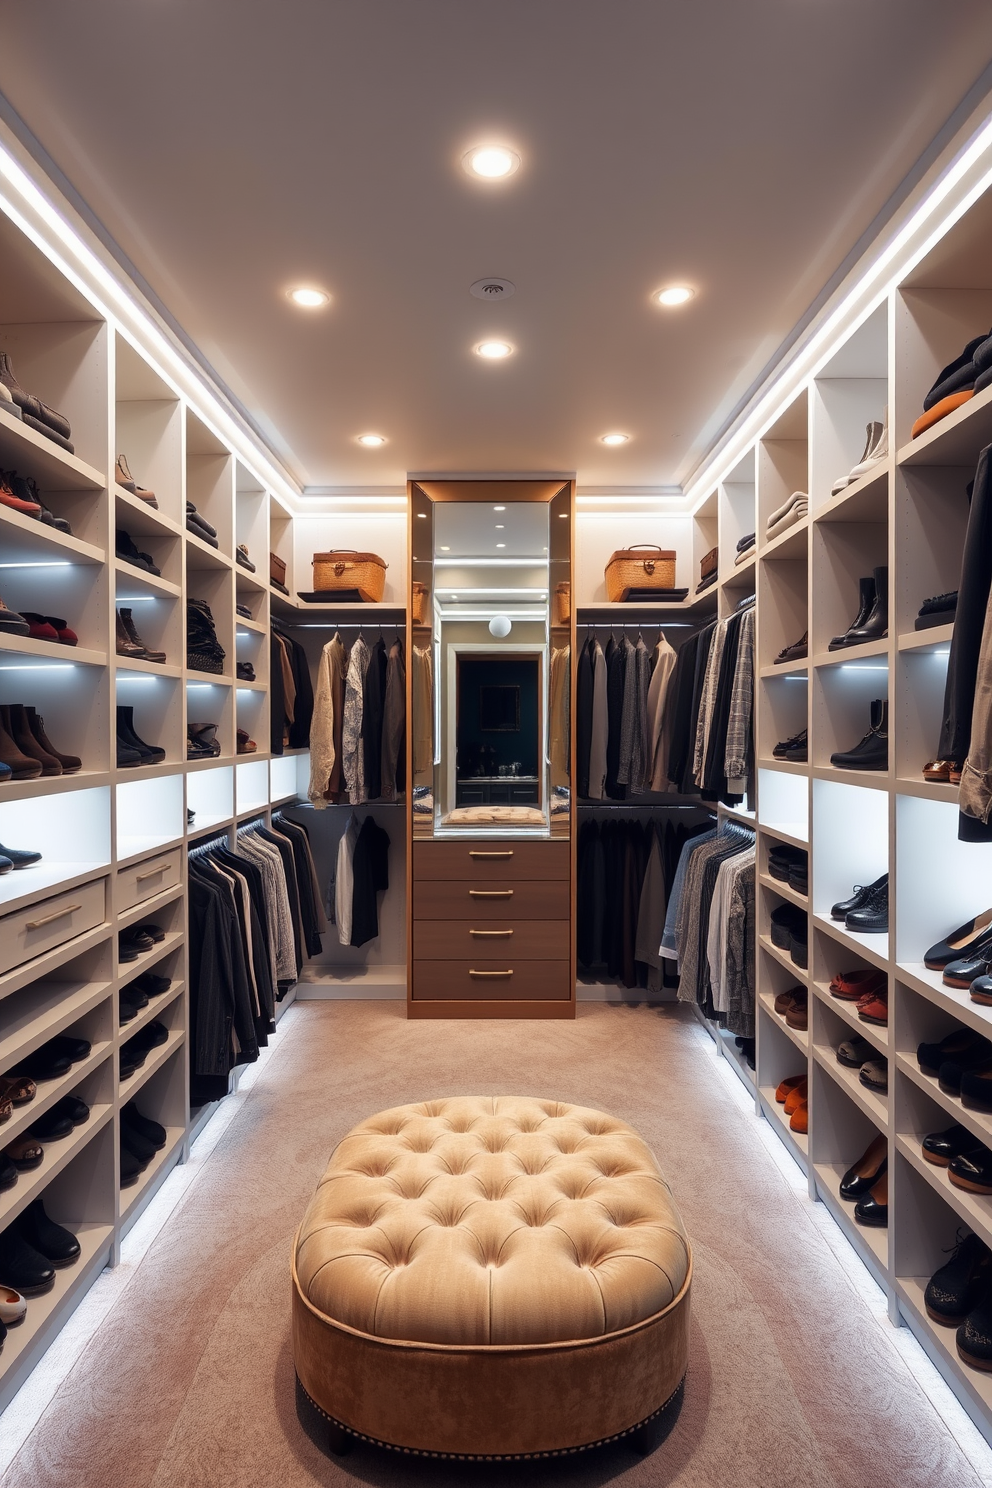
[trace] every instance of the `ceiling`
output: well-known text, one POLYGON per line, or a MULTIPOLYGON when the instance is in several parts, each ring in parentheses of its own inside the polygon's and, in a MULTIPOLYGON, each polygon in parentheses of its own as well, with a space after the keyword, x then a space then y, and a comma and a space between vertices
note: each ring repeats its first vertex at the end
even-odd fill
POLYGON ((391 486, 412 472, 572 472, 584 486, 662 485, 682 479, 719 425, 895 191, 992 58, 988 0, 747 0, 504 0, 497 6, 448 0, 123 0, 42 0, 3 7, 0 90, 304 486, 391 486), (492 140, 510 144, 522 158, 516 176, 497 184, 472 181, 459 163, 467 147, 492 140), (287 287, 315 282, 334 296, 328 309, 308 314, 286 301, 287 287), (515 296, 495 307, 469 296, 469 285, 488 274, 512 280, 515 296), (693 284, 697 298, 677 312, 654 308, 649 292, 674 281, 693 284), (517 349, 505 363, 482 363, 471 348, 486 335, 505 336, 517 349), (371 430, 389 438, 379 451, 360 448, 355 436, 371 430), (598 437, 616 429, 631 435, 627 445, 607 450, 598 437))

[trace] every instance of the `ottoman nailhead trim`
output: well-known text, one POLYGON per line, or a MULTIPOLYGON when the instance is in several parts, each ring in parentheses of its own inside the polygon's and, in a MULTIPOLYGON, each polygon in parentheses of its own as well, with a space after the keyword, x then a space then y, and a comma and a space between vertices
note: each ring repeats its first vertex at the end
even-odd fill
POLYGON ((349 1436, 388 1451, 425 1458, 474 1462, 496 1462, 541 1460, 574 1455, 620 1441, 648 1425, 669 1409, 684 1389, 686 1375, 683 1376, 672 1395, 655 1411, 641 1421, 623 1431, 580 1446, 532 1453, 504 1454, 456 1454, 397 1446, 353 1429, 333 1417, 314 1401, 297 1377, 297 1385, 312 1409, 331 1425, 349 1436))

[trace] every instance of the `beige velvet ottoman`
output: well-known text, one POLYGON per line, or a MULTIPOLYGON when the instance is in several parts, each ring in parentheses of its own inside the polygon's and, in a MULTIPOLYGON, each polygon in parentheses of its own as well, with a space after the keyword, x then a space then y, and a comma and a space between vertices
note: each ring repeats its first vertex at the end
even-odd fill
POLYGON ((293 1343, 300 1419, 313 1438, 332 1451, 346 1450, 353 1436, 411 1453, 468 1458, 545 1456, 589 1448, 627 1435, 638 1450, 650 1451, 677 1417, 687 1363, 691 1251, 672 1196, 649 1149, 632 1128, 599 1110, 526 1097, 457 1097, 388 1109, 359 1124, 338 1144, 297 1233, 293 1253, 293 1343))

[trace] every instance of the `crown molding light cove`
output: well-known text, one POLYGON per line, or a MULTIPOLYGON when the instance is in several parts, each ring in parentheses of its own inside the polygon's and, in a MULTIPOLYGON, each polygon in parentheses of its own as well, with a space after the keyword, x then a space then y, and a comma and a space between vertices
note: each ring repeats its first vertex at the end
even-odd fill
POLYGON ((755 439, 761 436, 836 350, 885 300, 899 283, 992 184, 992 115, 987 101, 958 134, 890 222, 888 238, 878 237, 829 299, 801 342, 774 370, 685 484, 691 509, 695 511, 721 481, 725 480, 755 439))

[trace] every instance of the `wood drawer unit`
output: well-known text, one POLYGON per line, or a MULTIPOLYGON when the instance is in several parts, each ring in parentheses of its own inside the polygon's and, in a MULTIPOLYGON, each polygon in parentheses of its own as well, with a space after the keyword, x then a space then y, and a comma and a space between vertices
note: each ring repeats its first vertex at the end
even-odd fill
POLYGON ((415 881, 413 896, 414 923, 420 920, 477 920, 488 924, 497 921, 508 925, 520 920, 566 920, 570 918, 568 880, 517 880, 501 885, 491 879, 473 881, 437 880, 415 881))
POLYGON ((570 874, 570 851, 568 842, 537 841, 468 839, 464 841, 415 842, 413 846, 413 867, 415 883, 430 880, 474 880, 478 881, 520 879, 568 881, 570 874))
POLYGON ((413 967, 413 1001, 569 1001, 570 964, 568 960, 550 961, 507 959, 495 964, 478 959, 474 960, 415 960, 413 967))
POLYGON ((5 973, 27 961, 55 949, 67 941, 102 924, 106 917, 106 879, 100 878, 63 893, 45 899, 0 918, 0 973, 5 973))
POLYGON ((119 870, 117 876, 117 913, 124 912, 145 900, 179 884, 181 880, 181 849, 174 849, 168 852, 130 865, 119 870))
POLYGON ((414 921, 413 952, 415 960, 443 961, 472 960, 489 962, 503 961, 509 956, 515 960, 537 961, 568 960, 570 949, 570 923, 567 919, 553 920, 516 920, 476 926, 472 921, 448 920, 418 920, 414 921))

